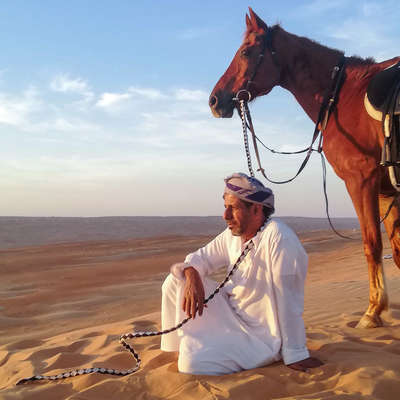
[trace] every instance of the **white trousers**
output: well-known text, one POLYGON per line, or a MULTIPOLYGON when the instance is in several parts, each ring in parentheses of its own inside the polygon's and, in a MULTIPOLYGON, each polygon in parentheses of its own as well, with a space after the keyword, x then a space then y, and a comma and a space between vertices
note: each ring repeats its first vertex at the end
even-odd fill
MULTIPOLYGON (((250 332, 229 304, 226 293, 222 289, 207 305, 201 317, 197 315, 195 319, 190 321, 178 330, 161 336, 161 351, 179 351, 178 368, 180 372, 193 374, 216 375, 228 374, 269 364, 280 359, 280 355, 275 354, 269 346, 250 332)), ((182 300, 185 281, 177 279, 170 273, 162 285, 162 330, 168 329, 180 323, 186 316, 182 309, 182 300)), ((214 291, 217 283, 205 277, 203 281, 206 297, 214 291)))

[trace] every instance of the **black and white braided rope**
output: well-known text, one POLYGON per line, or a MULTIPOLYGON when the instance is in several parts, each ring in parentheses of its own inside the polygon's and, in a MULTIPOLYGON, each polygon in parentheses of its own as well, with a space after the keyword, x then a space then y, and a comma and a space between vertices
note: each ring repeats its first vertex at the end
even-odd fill
MULTIPOLYGON (((192 317, 187 317, 174 327, 161 331, 134 332, 121 335, 119 340, 121 345, 130 352, 136 361, 136 366, 127 370, 122 370, 100 367, 94 367, 83 369, 77 369, 55 375, 35 375, 28 378, 24 378, 15 383, 18 385, 33 381, 46 380, 53 381, 86 374, 96 373, 123 376, 129 375, 135 372, 140 368, 141 360, 138 353, 136 353, 133 347, 126 342, 126 339, 132 339, 142 337, 158 336, 172 332, 180 328, 189 321, 192 317)), ((204 300, 204 304, 207 304, 220 290, 228 281, 250 250, 255 246, 252 240, 248 242, 248 243, 226 277, 217 287, 211 295, 204 300)))
POLYGON ((243 100, 239 100, 240 106, 240 114, 242 125, 243 137, 244 141, 244 145, 247 159, 248 169, 251 177, 254 177, 254 173, 252 165, 251 157, 250 152, 248 140, 247 128, 246 111, 247 103, 243 100))

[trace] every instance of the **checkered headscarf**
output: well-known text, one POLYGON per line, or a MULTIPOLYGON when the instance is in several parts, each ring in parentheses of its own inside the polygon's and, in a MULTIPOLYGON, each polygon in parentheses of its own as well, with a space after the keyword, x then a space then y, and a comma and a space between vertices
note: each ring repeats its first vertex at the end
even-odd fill
POLYGON ((274 197, 273 193, 271 189, 264 186, 260 181, 253 177, 250 177, 243 173, 235 173, 225 179, 225 188, 224 193, 233 194, 241 199, 252 203, 261 204, 273 210, 274 210, 274 197))

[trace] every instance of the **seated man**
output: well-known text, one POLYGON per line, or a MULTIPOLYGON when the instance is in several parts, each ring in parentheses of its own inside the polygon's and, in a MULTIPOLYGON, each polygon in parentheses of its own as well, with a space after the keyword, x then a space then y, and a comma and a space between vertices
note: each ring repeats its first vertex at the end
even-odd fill
POLYGON ((231 373, 263 366, 282 359, 287 366, 302 371, 322 365, 318 359, 311 358, 307 349, 304 324, 302 316, 304 301, 304 283, 306 276, 308 258, 295 233, 281 221, 269 218, 274 211, 274 197, 272 191, 253 177, 238 173, 227 178, 223 197, 225 206, 224 218, 228 227, 212 241, 202 248, 187 256, 184 263, 173 265, 162 287, 162 330, 168 329, 176 325, 187 316, 193 319, 178 330, 162 336, 160 348, 164 351, 179 351, 178 368, 181 373, 216 375, 231 373), (251 239, 254 245, 225 285, 208 304, 203 314, 204 300, 218 285, 207 276, 223 266, 227 266, 229 271, 251 239))

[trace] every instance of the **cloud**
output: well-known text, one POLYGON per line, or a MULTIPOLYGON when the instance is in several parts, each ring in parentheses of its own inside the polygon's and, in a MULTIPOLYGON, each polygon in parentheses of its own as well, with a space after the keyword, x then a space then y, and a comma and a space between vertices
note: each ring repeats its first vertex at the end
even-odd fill
POLYGON ((96 106, 106 108, 113 106, 131 98, 133 94, 127 93, 112 93, 106 92, 101 95, 99 100, 96 102, 96 106))
POLYGON ((180 88, 169 91, 164 91, 154 88, 141 88, 132 86, 127 89, 126 92, 120 93, 104 92, 106 93, 101 94, 99 99, 96 103, 96 106, 103 107, 111 107, 125 101, 132 100, 139 104, 149 100, 154 103, 168 100, 169 103, 172 100, 180 101, 201 102, 207 104, 209 94, 202 90, 193 90, 184 88, 180 88))
POLYGON ((380 61, 396 56, 398 52, 398 47, 392 34, 392 29, 388 20, 386 23, 376 21, 372 22, 369 18, 350 18, 325 28, 327 35, 341 42, 340 47, 346 48, 346 54, 351 55, 355 54, 364 57, 373 57, 380 61), (373 24, 374 29, 370 29, 373 24))
POLYGON ((323 43, 322 38, 328 38, 328 46, 344 50, 349 57, 354 54, 363 57, 374 57, 378 62, 398 55, 398 45, 397 41, 398 31, 398 22, 400 15, 400 11, 397 0, 386 0, 382 1, 374 0, 355 0, 351 2, 347 0, 334 0, 330 1, 320 0, 313 0, 294 10, 290 15, 300 24, 302 32, 293 32, 307 35, 323 43), (314 32, 319 32, 317 36, 314 32))
POLYGON ((168 97, 159 90, 154 88, 146 88, 130 87, 128 90, 129 93, 133 95, 138 95, 139 101, 141 97, 152 100, 157 100, 165 98, 167 98, 168 97))
POLYGON ((347 0, 334 0, 330 1, 320 0, 313 0, 294 11, 292 16, 301 26, 302 32, 293 32, 299 34, 304 34, 324 43, 323 38, 328 38, 328 46, 345 50, 347 56, 356 55, 363 57, 374 57, 378 62, 398 55, 398 44, 396 40, 398 35, 398 23, 400 12, 397 1, 392 0, 378 1, 355 0, 351 2, 347 0), (314 32, 319 32, 317 36, 314 32))
POLYGON ((80 78, 70 78, 68 74, 60 74, 53 79, 50 83, 50 89, 56 92, 67 93, 75 93, 83 96, 87 100, 92 99, 94 95, 90 89, 88 83, 84 80, 80 78))
POLYGON ((176 89, 178 90, 175 90, 175 98, 180 101, 198 101, 207 103, 209 94, 201 90, 176 89))
POLYGON ((139 104, 145 101, 150 101, 154 102, 166 99, 170 97, 159 90, 154 88, 141 88, 132 86, 127 89, 126 92, 121 93, 111 92, 105 92, 101 94, 98 100, 95 105, 102 108, 110 110, 115 110, 116 106, 119 106, 131 100, 139 104))
POLYGON ((38 92, 34 87, 30 87, 20 96, 18 96, 0 93, 0 123, 21 127, 26 124, 30 114, 39 109, 41 105, 41 101, 38 96, 38 92))
POLYGON ((47 132, 51 132, 53 136, 54 132, 61 133, 66 133, 72 136, 82 137, 89 133, 97 134, 97 133, 101 132, 102 128, 101 126, 89 120, 85 120, 73 115, 66 115, 62 116, 55 116, 50 118, 46 121, 40 121, 36 123, 31 124, 29 131, 37 133, 47 132))

